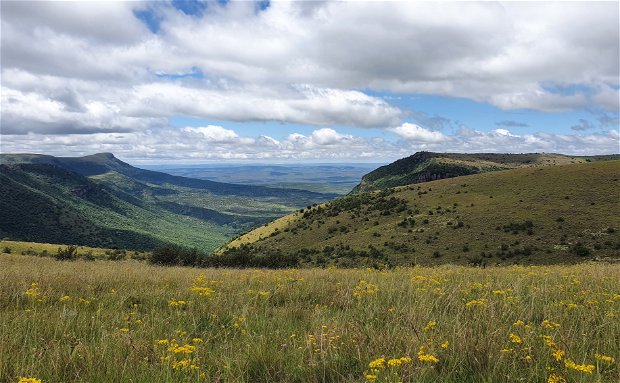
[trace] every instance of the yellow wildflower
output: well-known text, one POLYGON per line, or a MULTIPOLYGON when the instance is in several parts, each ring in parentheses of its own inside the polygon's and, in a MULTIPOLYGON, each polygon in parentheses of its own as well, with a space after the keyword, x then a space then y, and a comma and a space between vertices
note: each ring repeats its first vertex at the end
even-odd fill
POLYGON ((368 366, 372 369, 380 369, 385 367, 385 358, 381 357, 370 362, 368 366))
POLYGON ((565 378, 563 376, 555 374, 556 373, 551 373, 548 378, 547 383, 565 383, 567 382, 565 378))
POLYGON ((401 365, 402 363, 402 361, 398 358, 394 359, 391 359, 387 361, 387 365, 391 367, 397 367, 401 365))
POLYGON ((501 349, 500 352, 503 353, 509 353, 513 351, 512 349, 501 349))
POLYGON ((574 369, 574 370, 583 372, 591 374, 595 368, 595 365, 577 364, 575 362, 570 359, 567 358, 565 361, 565 366, 568 368, 574 369))
POLYGON ((190 365, 190 359, 181 359, 181 360, 174 362, 173 361, 172 368, 176 370, 180 370, 186 368, 190 365))
POLYGON ((523 341, 522 338, 515 334, 511 333, 510 335, 509 333, 509 338, 512 343, 520 344, 523 341))
POLYGON ((603 361, 609 364, 613 364, 615 361, 615 359, 613 357, 600 354, 596 353, 598 354, 595 354, 595 358, 598 360, 603 361))
POLYGON ((70 300, 71 299, 70 296, 66 295, 65 295, 60 298, 59 299, 60 302, 66 302, 70 300))
POLYGON ((565 354, 566 353, 562 350, 558 349, 554 349, 553 351, 552 349, 552 354, 553 358, 557 361, 561 361, 565 354))
POLYGON ((447 349, 449 346, 449 341, 447 340, 441 344, 440 347, 443 349, 447 349))
POLYGON ((465 306, 467 307, 480 306, 484 306, 485 304, 484 300, 480 299, 478 300, 472 300, 466 303, 465 306))
POLYGON ((18 379, 18 383, 42 383, 42 381, 43 380, 32 377, 21 377, 18 379))
POLYGON ((358 284, 359 285, 356 285, 354 289, 353 296, 359 299, 363 298, 366 295, 373 295, 378 293, 379 289, 377 285, 371 284, 364 280, 360 280, 358 284))
POLYGON ((119 331, 122 333, 127 333, 129 332, 129 328, 119 328, 119 331))
POLYGON ((209 287, 193 286, 190 289, 190 291, 199 294, 197 295, 208 297, 215 293, 215 290, 209 287))
POLYGON ((550 329, 555 329, 560 327, 560 324, 547 320, 543 320, 542 324, 541 324, 543 328, 550 329))
POLYGON ((166 345, 170 342, 169 341, 168 339, 159 339, 161 340, 156 340, 156 344, 161 345, 166 345))
POLYGON ((512 324, 515 326, 524 326, 525 324, 522 320, 518 320, 512 324))
POLYGON ((428 331, 432 329, 436 326, 436 321, 429 321, 427 325, 423 328, 424 331, 428 331))
POLYGON ((198 344, 203 342, 204 341, 200 338, 193 338, 192 341, 193 343, 198 344))
POLYGON ((377 375, 373 374, 367 374, 365 377, 368 382, 375 382, 377 379, 377 375))
POLYGON ((425 353, 424 348, 424 346, 420 346, 420 348, 418 354, 418 358, 420 361, 427 362, 438 363, 439 359, 435 356, 430 354, 425 353))
POLYGON ((187 354, 192 354, 193 352, 196 348, 195 346, 187 344, 186 344, 182 346, 171 347, 171 349, 170 351, 176 354, 180 353, 187 354))

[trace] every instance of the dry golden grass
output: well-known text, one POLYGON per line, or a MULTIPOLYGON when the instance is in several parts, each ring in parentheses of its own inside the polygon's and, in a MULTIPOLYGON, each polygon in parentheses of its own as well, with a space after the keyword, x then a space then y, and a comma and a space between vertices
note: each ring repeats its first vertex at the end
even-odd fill
POLYGON ((535 267, 473 268, 446 266, 430 268, 405 268, 388 271, 319 269, 291 270, 227 270, 155 267, 135 261, 60 262, 53 259, 3 254, 0 258, 0 382, 17 382, 20 377, 34 377, 46 383, 59 382, 362 382, 367 381, 446 382, 618 382, 620 377, 620 265, 598 264, 535 267))

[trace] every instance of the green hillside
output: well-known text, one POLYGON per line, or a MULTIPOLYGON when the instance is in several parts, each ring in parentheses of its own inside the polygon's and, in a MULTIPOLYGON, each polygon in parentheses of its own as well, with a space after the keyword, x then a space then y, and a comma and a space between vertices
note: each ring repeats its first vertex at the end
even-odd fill
POLYGON ((620 155, 584 156, 572 156, 544 153, 516 154, 477 153, 473 154, 419 152, 411 156, 396 161, 390 164, 380 167, 364 176, 359 185, 354 188, 354 192, 379 190, 390 187, 402 186, 417 183, 493 171, 530 167, 579 163, 620 159, 620 155))
POLYGON ((334 196, 306 191, 230 184, 180 177, 136 168, 117 159, 113 155, 104 153, 80 158, 64 158, 40 155, 9 154, 0 156, 0 238, 39 242, 63 243, 104 247, 118 247, 130 249, 151 249, 166 242, 196 247, 210 251, 224 243, 237 233, 252 228, 312 203, 328 200, 334 196))
POLYGON ((293 257, 302 265, 374 266, 452 263, 469 264, 545 264, 607 258, 620 259, 620 160, 542 167, 531 167, 451 178, 368 193, 357 193, 308 209, 304 209, 253 231, 233 241, 219 252, 219 256, 238 257, 273 255, 293 257))

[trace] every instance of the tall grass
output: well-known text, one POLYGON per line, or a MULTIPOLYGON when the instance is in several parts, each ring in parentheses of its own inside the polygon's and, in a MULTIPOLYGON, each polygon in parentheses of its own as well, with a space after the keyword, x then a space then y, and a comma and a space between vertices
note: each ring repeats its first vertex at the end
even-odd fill
POLYGON ((59 262, 52 259, 3 254, 0 259, 0 382, 17 382, 20 377, 34 377, 46 382, 362 382, 366 381, 447 382, 553 382, 616 382, 620 380, 620 265, 596 264, 565 266, 489 268, 485 269, 460 267, 406 268, 389 271, 314 269, 299 270, 227 270, 156 267, 134 261, 59 262))

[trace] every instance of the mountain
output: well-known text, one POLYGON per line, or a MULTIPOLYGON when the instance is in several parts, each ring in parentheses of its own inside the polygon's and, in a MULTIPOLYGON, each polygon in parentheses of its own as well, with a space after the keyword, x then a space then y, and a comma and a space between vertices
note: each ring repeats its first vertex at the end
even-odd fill
POLYGON ((288 215, 235 239, 218 252, 219 256, 231 258, 276 256, 298 265, 376 266, 381 264, 400 265, 451 263, 464 264, 540 264, 579 261, 604 258, 620 259, 620 193, 620 160, 537 167, 529 167, 450 178, 370 192, 356 193, 288 215))
POLYGON ((0 154, 0 191, 2 195, 0 202, 0 236, 16 240, 75 244, 103 247, 119 247, 133 249, 151 249, 165 242, 198 247, 209 251, 221 245, 234 235, 307 205, 331 199, 336 195, 316 193, 300 190, 230 184, 169 175, 161 172, 139 169, 119 160, 108 152, 84 157, 59 157, 31 154, 0 154))
POLYGON ((378 168, 364 176, 359 184, 354 188, 352 192, 370 191, 411 184, 493 171, 514 169, 518 168, 611 160, 620 159, 620 155, 582 156, 570 156, 558 154, 541 153, 519 154, 506 154, 484 153, 471 154, 449 153, 435 153, 423 151, 378 168))

